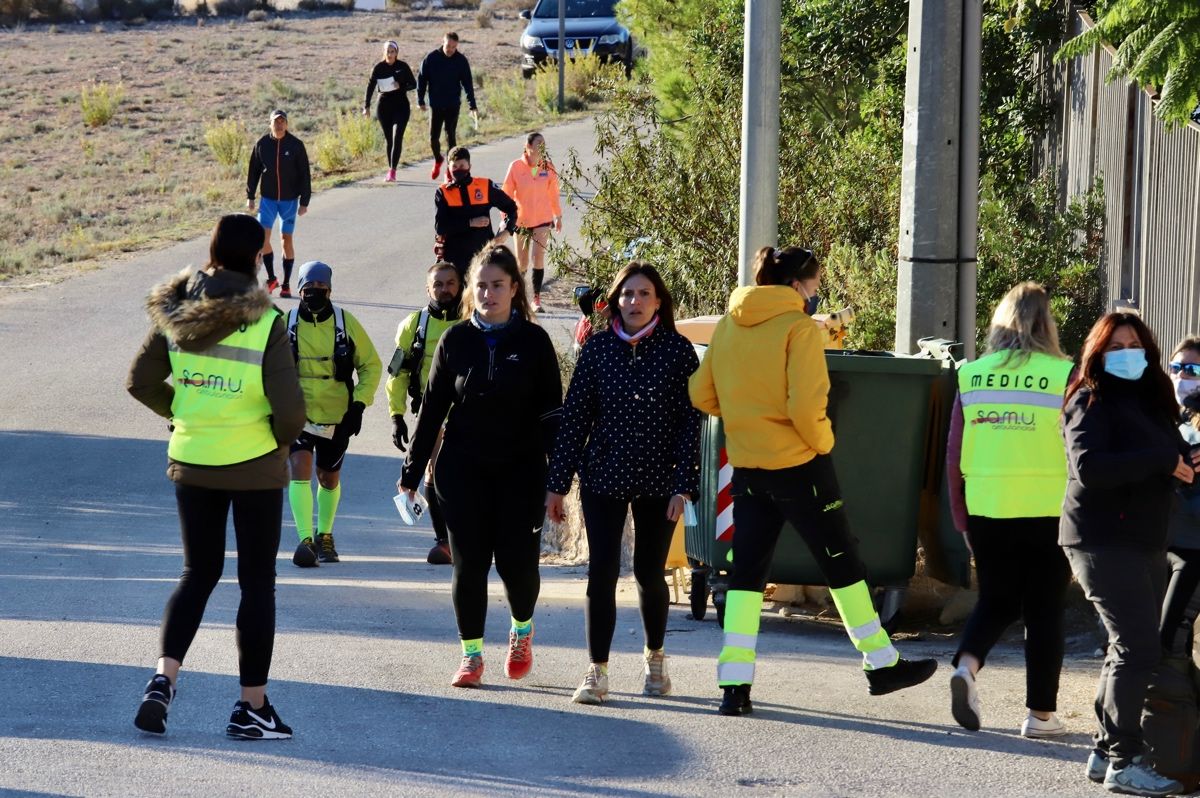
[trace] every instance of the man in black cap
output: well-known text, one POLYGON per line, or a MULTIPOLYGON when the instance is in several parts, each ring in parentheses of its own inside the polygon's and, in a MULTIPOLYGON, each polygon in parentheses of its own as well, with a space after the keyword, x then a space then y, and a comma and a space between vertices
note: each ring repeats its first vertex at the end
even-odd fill
POLYGON ((259 139, 253 147, 250 157, 247 184, 247 210, 254 211, 256 187, 261 192, 258 214, 258 219, 267 232, 263 252, 263 261, 267 276, 268 293, 280 286, 280 297, 291 298, 290 279, 295 257, 293 237, 297 217, 305 215, 311 196, 311 175, 308 157, 303 143, 288 131, 288 119, 285 110, 276 109, 269 115, 270 132, 259 139), (278 217, 281 223, 281 234, 283 249, 283 285, 276 280, 271 242, 271 232, 278 217))
POLYGON ((482 177, 472 177, 469 151, 464 146, 457 146, 449 154, 450 168, 446 182, 437 189, 435 197, 435 255, 441 259, 453 263, 459 272, 460 280, 464 279, 472 258, 489 243, 503 244, 516 230, 517 210, 515 202, 494 182, 482 177), (505 215, 504 228, 498 236, 493 233, 490 212, 494 207, 505 215))

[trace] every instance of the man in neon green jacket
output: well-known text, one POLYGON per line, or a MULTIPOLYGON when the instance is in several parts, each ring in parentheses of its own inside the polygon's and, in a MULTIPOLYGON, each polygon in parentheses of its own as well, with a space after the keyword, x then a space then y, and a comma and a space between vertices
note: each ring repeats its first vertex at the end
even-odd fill
MULTIPOLYGON (((419 412, 421 399, 438 342, 445 331, 458 322, 462 288, 456 267, 448 261, 439 261, 428 269, 427 280, 428 306, 409 315, 398 327, 395 352, 388 367, 389 376, 386 386, 393 426, 393 443, 401 452, 405 451, 409 434, 404 417, 407 400, 411 398, 413 415, 419 412)), ((440 436, 425 476, 425 494, 434 528, 436 540, 426 559, 431 564, 451 564, 451 558, 445 521, 433 490, 433 469, 440 443, 440 436)))
POLYGON ((381 360, 361 324, 349 313, 331 303, 332 269, 322 262, 312 261, 301 266, 298 285, 301 302, 287 314, 288 332, 307 408, 307 422, 298 439, 291 446, 289 499, 300 541, 292 560, 299 568, 340 561, 331 532, 341 494, 340 472, 350 437, 360 433, 364 409, 371 403, 382 374, 381 360), (314 540, 312 475, 315 460, 318 484, 316 536, 314 540))

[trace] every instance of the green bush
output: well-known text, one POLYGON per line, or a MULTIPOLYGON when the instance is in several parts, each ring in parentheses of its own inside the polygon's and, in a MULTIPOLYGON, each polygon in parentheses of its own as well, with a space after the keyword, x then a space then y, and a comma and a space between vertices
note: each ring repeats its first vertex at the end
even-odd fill
POLYGON ((335 131, 325 131, 318 135, 314 141, 315 159, 318 168, 327 174, 345 171, 352 160, 343 140, 335 131))
POLYGON ((339 115, 337 123, 338 135, 345 147, 347 153, 351 159, 357 159, 380 149, 384 143, 380 127, 371 117, 352 113, 344 113, 339 115))
POLYGON ((91 127, 99 127, 105 125, 113 119, 117 108, 124 99, 125 91, 123 84, 110 84, 103 81, 83 85, 81 89, 80 101, 82 114, 85 124, 91 127))
POLYGON ((242 163, 248 154, 248 134, 245 127, 241 122, 231 119, 225 119, 206 127, 204 135, 205 141, 217 162, 225 167, 233 167, 242 163))
POLYGON ((538 67, 533 77, 534 93, 536 105, 540 110, 552 114, 557 112, 558 85, 558 77, 557 64, 548 58, 543 64, 538 67))
POLYGON ((514 75, 508 78, 492 81, 482 99, 489 115, 499 117, 520 125, 529 121, 530 116, 527 101, 527 90, 528 82, 519 76, 514 75))
POLYGON ((845 244, 835 244, 823 261, 822 298, 821 312, 833 312, 849 307, 854 311, 855 317, 849 328, 845 349, 891 350, 894 346, 896 319, 897 259, 890 250, 869 251, 845 244))
POLYGON ((1072 199, 1065 211, 1058 210, 1056 185, 1052 176, 1037 179, 1015 196, 1001 196, 986 184, 980 206, 977 329, 981 352, 992 312, 1005 293, 1017 283, 1031 279, 1044 285, 1049 293, 1064 352, 1079 354, 1089 329, 1107 309, 1100 264, 1104 240, 1105 203, 1102 183, 1098 179, 1091 192, 1072 199))

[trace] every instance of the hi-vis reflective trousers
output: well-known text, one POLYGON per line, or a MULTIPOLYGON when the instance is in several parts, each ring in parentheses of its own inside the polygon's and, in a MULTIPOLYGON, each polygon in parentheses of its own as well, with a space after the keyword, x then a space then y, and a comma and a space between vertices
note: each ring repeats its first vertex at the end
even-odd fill
POLYGON ((781 470, 735 469, 733 477, 734 516, 733 567, 725 610, 725 643, 718 662, 719 684, 752 684, 762 593, 766 583, 774 550, 785 520, 800 533, 826 580, 851 641, 862 654, 864 670, 893 666, 900 657, 881 625, 866 582, 866 572, 849 529, 831 459, 823 454, 802 465, 781 470))

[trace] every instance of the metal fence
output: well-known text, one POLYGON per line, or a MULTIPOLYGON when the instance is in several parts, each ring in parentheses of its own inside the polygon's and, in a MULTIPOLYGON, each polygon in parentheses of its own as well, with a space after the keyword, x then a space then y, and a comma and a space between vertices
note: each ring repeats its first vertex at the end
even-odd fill
MULTIPOLYGON (((1200 126, 1192 124, 1170 130, 1153 114, 1154 100, 1132 82, 1104 81, 1113 61, 1113 50, 1100 48, 1085 56, 1052 66, 1048 55, 1043 61, 1048 87, 1061 101, 1059 123, 1044 142, 1040 153, 1041 169, 1057 173, 1062 202, 1089 190, 1098 176, 1103 182, 1106 205, 1105 243, 1102 264, 1108 306, 1129 306, 1138 309, 1168 351, 1180 337, 1200 331, 1200 126)), ((1072 19, 1071 37, 1093 26, 1093 21, 1081 12, 1072 19)))

